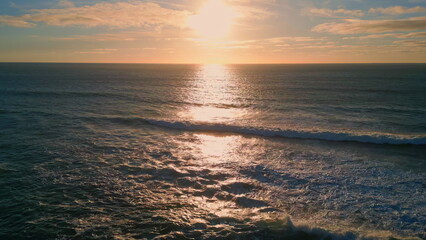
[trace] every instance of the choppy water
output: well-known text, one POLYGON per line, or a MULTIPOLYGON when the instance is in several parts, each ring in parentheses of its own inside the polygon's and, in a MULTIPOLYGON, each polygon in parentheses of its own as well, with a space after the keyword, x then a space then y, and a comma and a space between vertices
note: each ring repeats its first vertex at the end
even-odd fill
POLYGON ((318 239, 357 239, 399 237, 425 239, 426 203, 426 65, 230 65, 224 66, 174 65, 72 64, 11 64, 0 64, 0 239, 7 239, 318 239))

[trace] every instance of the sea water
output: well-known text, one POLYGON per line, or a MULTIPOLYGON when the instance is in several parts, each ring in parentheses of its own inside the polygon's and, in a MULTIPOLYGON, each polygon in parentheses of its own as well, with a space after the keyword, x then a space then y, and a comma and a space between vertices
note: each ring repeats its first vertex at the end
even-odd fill
POLYGON ((0 239, 326 239, 384 239, 395 237, 425 238, 426 204, 426 64, 226 65, 87 64, 53 64, 1 63, 0 72, 0 239))

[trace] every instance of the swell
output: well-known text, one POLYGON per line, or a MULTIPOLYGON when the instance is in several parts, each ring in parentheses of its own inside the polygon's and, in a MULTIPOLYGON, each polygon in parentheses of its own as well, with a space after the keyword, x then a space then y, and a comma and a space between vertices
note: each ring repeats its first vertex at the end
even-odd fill
POLYGON ((114 93, 102 92, 88 92, 66 91, 40 91, 12 90, 2 90, 4 91, 0 91, 4 94, 13 95, 24 96, 45 97, 123 97, 123 95, 118 94, 114 93))
POLYGON ((249 127, 216 123, 195 122, 177 121, 171 121, 136 118, 132 120, 139 120, 153 125, 175 129, 191 131, 221 132, 225 132, 270 137, 282 137, 286 138, 309 139, 349 142, 371 143, 376 144, 409 145, 426 145, 426 137, 400 138, 396 136, 388 135, 353 135, 348 133, 332 132, 314 132, 291 130, 274 129, 249 127))

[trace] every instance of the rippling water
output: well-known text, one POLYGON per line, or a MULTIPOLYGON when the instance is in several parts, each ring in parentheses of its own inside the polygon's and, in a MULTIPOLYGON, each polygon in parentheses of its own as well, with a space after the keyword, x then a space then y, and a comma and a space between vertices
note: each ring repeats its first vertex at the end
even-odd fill
POLYGON ((290 239, 385 239, 395 237, 425 238, 426 208, 426 65, 396 65, 136 65, 114 64, 0 64, 0 209, 0 239, 290 239))

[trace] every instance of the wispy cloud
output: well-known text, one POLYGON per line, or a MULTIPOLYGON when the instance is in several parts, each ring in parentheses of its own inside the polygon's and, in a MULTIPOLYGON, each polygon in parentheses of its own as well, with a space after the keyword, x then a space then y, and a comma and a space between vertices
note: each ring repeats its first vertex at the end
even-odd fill
POLYGON ((315 26, 312 30, 316 32, 327 32, 337 34, 349 34, 372 33, 390 32, 407 31, 418 31, 426 29, 426 17, 414 17, 416 18, 400 19, 376 20, 347 19, 343 22, 337 22, 325 23, 315 26))
MULTIPOLYGON (((271 50, 286 49, 293 49, 316 48, 325 48, 319 46, 327 44, 328 45, 333 43, 327 42, 327 38, 318 38, 299 36, 286 36, 284 37, 276 37, 270 38, 252 39, 244 40, 226 41, 214 43, 215 47, 222 49, 260 49, 267 48, 271 50)), ((202 40, 196 39, 191 40, 198 43, 198 45, 204 46, 211 47, 210 43, 202 40)))
POLYGON ((420 6, 409 8, 401 6, 391 6, 393 7, 383 8, 372 8, 368 11, 371 13, 377 13, 389 15, 400 15, 405 14, 422 13, 426 13, 426 7, 422 7, 420 6))
POLYGON ((347 16, 358 17, 362 17, 368 14, 396 15, 410 14, 421 13, 426 13, 426 7, 418 6, 410 8, 405 7, 401 6, 391 6, 393 7, 381 8, 371 8, 365 11, 357 9, 352 10, 348 9, 342 9, 344 8, 339 9, 319 8, 314 8, 302 9, 302 13, 306 15, 325 17, 335 18, 339 18, 347 16))
POLYGON ((422 47, 422 48, 426 47, 426 40, 403 40, 399 41, 395 41, 394 44, 399 44, 405 46, 418 47, 422 47))
POLYGON ((29 22, 23 19, 18 17, 8 16, 1 16, 0 14, 0 25, 5 25, 22 28, 30 28, 36 26, 36 24, 29 22))
POLYGON ((81 51, 77 52, 73 52, 76 54, 110 54, 113 52, 107 51, 81 51))
POLYGON ((100 49, 92 49, 95 51, 104 51, 113 52, 119 50, 117 49, 107 48, 104 48, 100 49))
POLYGON ((112 33, 110 34, 104 34, 84 35, 76 35, 65 37, 53 37, 47 38, 48 40, 61 41, 86 41, 90 42, 93 41, 97 42, 101 41, 133 41, 137 40, 140 36, 141 35, 130 33, 112 33))
POLYGON ((112 33, 106 33, 83 35, 74 35, 62 37, 46 37, 46 40, 57 41, 71 41, 94 42, 126 42, 135 41, 143 39, 149 39, 157 41, 170 41, 187 40, 187 38, 182 35, 188 35, 188 31, 184 29, 179 30, 171 29, 170 30, 154 31, 146 30, 148 31, 142 31, 138 30, 132 31, 124 30, 126 31, 119 31, 112 33))
POLYGON ((426 32, 414 32, 410 33, 397 33, 379 34, 374 34, 362 36, 350 37, 346 37, 343 39, 359 39, 361 40, 372 39, 391 38, 426 38, 426 32))
POLYGON ((68 0, 59 0, 58 3, 58 7, 62 7, 67 8, 75 7, 75 4, 72 2, 68 0))
POLYGON ((309 8, 311 9, 306 9, 301 12, 307 14, 312 15, 326 17, 336 17, 349 16, 353 16, 360 17, 365 15, 365 13, 361 10, 356 10, 340 9, 332 10, 334 9, 322 8, 309 8))
POLYGON ((426 32, 413 32, 411 33, 403 34, 398 37, 400 38, 426 38, 426 32))
POLYGON ((320 40, 324 40, 323 39, 308 37, 274 37, 276 38, 271 38, 265 39, 266 42, 273 43, 280 43, 292 41, 290 42, 311 42, 320 40))
MULTIPOLYGON (((148 26, 167 26, 184 27, 186 18, 190 13, 187 11, 183 11, 164 8, 155 3, 142 2, 130 1, 132 2, 98 3, 93 5, 80 7, 69 7, 57 9, 36 9, 30 10, 28 14, 17 16, 0 16, 0 24, 4 24, 16 27, 33 27, 37 23, 43 23, 47 25, 58 26, 76 26, 76 25, 88 27, 104 26, 118 28, 122 28, 148 26)), ((63 5, 67 5, 67 1, 62 1, 63 5)))
POLYGON ((95 49, 80 51, 76 51, 72 53, 76 54, 110 54, 114 53, 118 51, 118 49, 108 48, 100 48, 99 49, 95 49))

